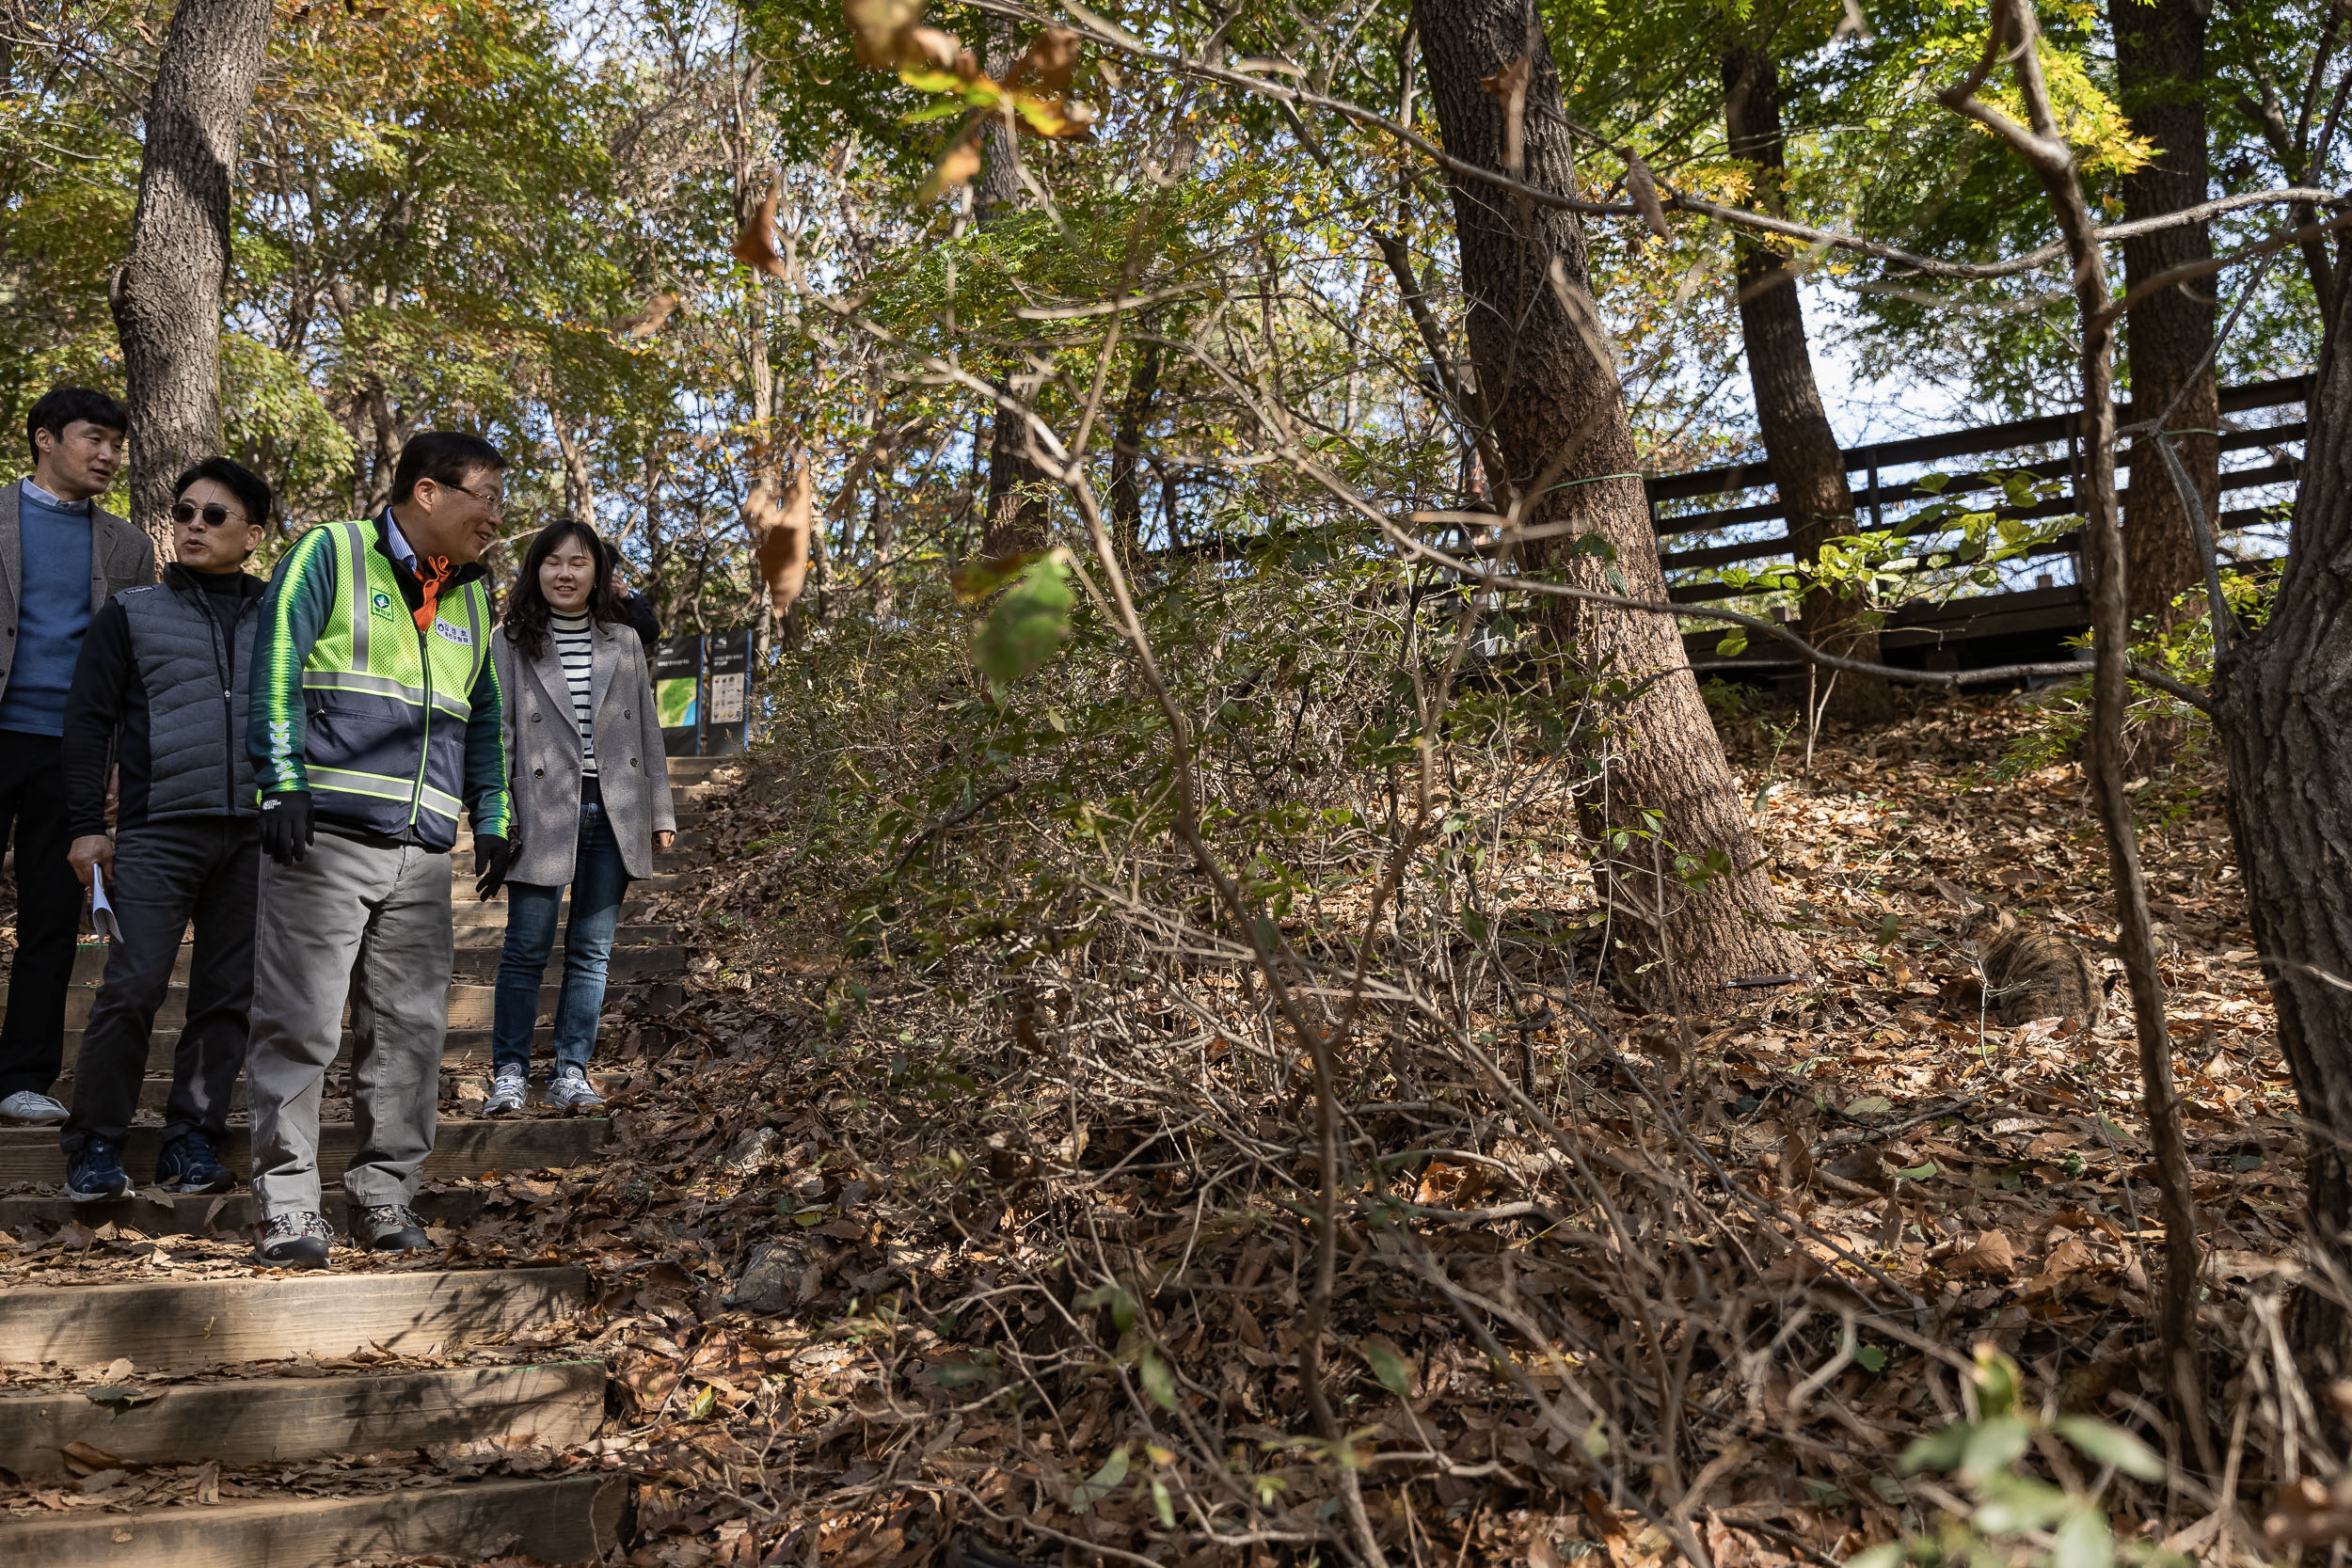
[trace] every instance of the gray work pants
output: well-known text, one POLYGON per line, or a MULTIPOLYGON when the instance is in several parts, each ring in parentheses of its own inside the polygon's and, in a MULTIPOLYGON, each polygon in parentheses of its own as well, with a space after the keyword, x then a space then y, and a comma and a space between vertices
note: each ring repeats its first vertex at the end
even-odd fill
POLYGON ((322 1210, 318 1146, 321 1092, 326 1069, 337 1054, 346 989, 352 1008, 354 1115, 358 1145, 342 1182, 358 1207, 410 1203, 434 1140, 453 960, 450 855, 416 847, 361 843, 321 831, 306 860, 285 867, 264 859, 262 870, 254 992, 246 1070, 253 1126, 254 1191, 261 1218, 322 1210))
POLYGON ((119 1145, 135 1118, 151 1052, 151 1033, 191 920, 195 929, 184 1024, 179 1035, 164 1129, 166 1144, 194 1129, 216 1140, 224 1137, 234 1082, 246 1056, 248 1011, 252 994, 256 895, 260 855, 255 817, 166 818, 119 832, 107 887, 121 936, 108 950, 103 981, 82 1036, 74 1070, 72 1111, 59 1141, 70 1157, 92 1135, 119 1145))

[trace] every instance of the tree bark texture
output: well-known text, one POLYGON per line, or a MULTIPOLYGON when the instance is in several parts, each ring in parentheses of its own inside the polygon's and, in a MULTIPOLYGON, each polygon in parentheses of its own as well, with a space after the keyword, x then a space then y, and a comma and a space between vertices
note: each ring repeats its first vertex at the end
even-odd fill
POLYGON ((2314 1388, 2352 1373, 2352 1316, 2340 1302, 2352 1299, 2352 290, 2338 289, 2312 402, 2306 464, 2276 601, 2263 628, 2233 647, 2218 671, 2217 713, 2229 768, 2231 820, 2251 922, 2277 1014, 2279 1040, 2292 1073, 2308 1132, 2305 1174, 2314 1264, 2335 1275, 2303 1289, 2294 1330, 2301 1370, 2314 1388))
MULTIPOLYGON (((2208 192, 2204 50, 2208 0, 2109 0, 2121 100, 2134 130, 2155 145, 2150 162, 2122 181, 2126 221, 2153 217, 2202 202, 2208 192)), ((2216 517, 2218 496, 2217 387, 2208 356, 2217 323, 2213 278, 2201 278, 2154 293, 2130 310, 2125 332, 2135 422, 2151 419, 2188 388, 2167 423, 2174 441, 2209 523, 2216 517)), ((2171 618, 2170 601, 2203 582, 2203 567, 2181 497, 2165 464, 2145 439, 2135 439, 2123 512, 2130 615, 2135 623, 2151 616, 2171 618)), ((2135 285, 2169 267, 2213 255, 2208 228, 2195 223, 2122 241, 2127 285, 2135 285)))
MULTIPOLYGON (((1824 542, 1855 533, 1854 509, 1842 455, 1816 384, 1791 253, 1737 230, 1736 285, 1746 360, 1769 467, 1786 515, 1794 558, 1801 563, 1816 563, 1824 542)), ((1751 166, 1754 203, 1774 216, 1787 217, 1785 145, 1776 63, 1768 47, 1739 47, 1724 53, 1723 72, 1729 151, 1751 166)), ((1803 596, 1801 631, 1816 646, 1851 657, 1881 663, 1879 632, 1862 620, 1867 606, 1819 586, 1803 596)), ((1878 720, 1891 713, 1891 696, 1885 680, 1847 672, 1839 677, 1837 706, 1852 719, 1878 720)))
MULTIPOLYGON (((1142 445, 1154 406, 1160 365, 1160 344, 1149 337, 1136 346, 1136 362, 1120 409, 1115 434, 1109 492, 1119 540, 1131 560, 1136 559, 1141 549, 1142 515, 1141 466, 1142 445)), ((1156 330, 1156 325, 1147 317, 1144 324, 1146 332, 1156 330)))
POLYGON ((110 303, 124 357, 128 396, 132 520, 156 539, 161 558, 170 560, 169 508, 173 481, 190 462, 218 453, 221 435, 218 367, 224 289, 230 261, 231 182, 242 131, 261 73, 272 7, 269 0, 182 0, 172 18, 148 103, 140 179, 128 256, 112 278, 110 303))
MULTIPOLYGON (((1055 486, 1029 455, 1026 421, 1023 415, 999 405, 993 420, 982 545, 982 557, 995 559, 1045 546, 1050 526, 1049 494, 1055 486)), ((994 116, 982 125, 983 165, 974 190, 978 219, 985 226, 1026 205, 1019 171, 1017 137, 1006 116, 994 116)), ((1000 18, 990 20, 984 70, 1001 82, 1017 57, 1012 24, 1000 18)))
MULTIPOLYGON (((1549 598, 1550 630, 1587 675, 1616 733, 1596 827, 1603 831, 1643 827, 1645 809, 1662 814, 1660 859, 1637 837, 1599 876, 1628 924, 1641 925, 1640 909, 1664 910, 1663 929, 1644 932, 1653 962, 1634 982, 1648 1001, 1712 1011, 1729 978, 1800 969, 1803 949, 1776 924, 1777 901, 1760 864, 1746 809, 1700 695, 1673 618, 1549 598), (1728 858, 1729 871, 1688 890, 1671 872, 1673 853, 1728 858)), ((1527 203, 1472 177, 1449 174, 1472 358, 1510 494, 1528 488, 1567 451, 1550 492, 1529 508, 1528 525, 1563 527, 1537 564, 1573 584, 1605 592, 1617 589, 1604 562, 1577 548, 1579 536, 1598 535, 1613 546, 1624 594, 1662 601, 1667 595, 1613 354, 1590 294, 1584 232, 1573 214, 1527 203)), ((1480 83, 1534 48, 1524 103, 1524 180, 1563 195, 1578 188, 1556 68, 1541 34, 1531 35, 1526 0, 1416 0, 1413 13, 1446 150, 1476 167, 1504 167, 1504 108, 1480 83)))

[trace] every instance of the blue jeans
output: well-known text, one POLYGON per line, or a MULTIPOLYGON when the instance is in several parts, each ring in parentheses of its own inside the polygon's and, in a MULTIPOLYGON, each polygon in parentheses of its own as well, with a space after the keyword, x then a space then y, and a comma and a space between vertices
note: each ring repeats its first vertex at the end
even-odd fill
MULTIPOLYGON (((564 934, 565 959, 554 1026, 554 1052, 558 1069, 574 1066, 585 1070, 595 1045, 612 947, 628 876, 602 803, 591 799, 581 803, 570 911, 564 934)), ((493 1070, 510 1066, 528 1068, 538 1008, 541 979, 552 949, 564 888, 508 882, 509 920, 496 987, 493 1037, 493 1070)))

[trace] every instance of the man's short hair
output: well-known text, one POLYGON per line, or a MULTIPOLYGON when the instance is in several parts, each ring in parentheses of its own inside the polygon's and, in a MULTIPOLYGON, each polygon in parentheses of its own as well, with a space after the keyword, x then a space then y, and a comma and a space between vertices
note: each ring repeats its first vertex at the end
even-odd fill
POLYGON ((39 462, 38 432, 47 430, 61 442, 67 426, 83 420, 126 434, 130 418, 124 405, 104 392, 80 387, 59 387, 48 392, 34 404, 27 416, 26 437, 32 460, 39 462))
POLYGON ((390 499, 395 504, 409 500, 419 481, 429 478, 444 487, 462 488, 473 471, 482 468, 503 471, 508 462, 494 445, 476 436, 463 432, 429 431, 411 436, 405 444, 396 466, 390 499))
POLYGON ((272 488, 262 478, 237 463, 216 455, 195 463, 179 476, 172 492, 176 502, 195 483, 210 479, 228 488, 239 500, 248 524, 266 526, 270 518, 273 501, 272 488))

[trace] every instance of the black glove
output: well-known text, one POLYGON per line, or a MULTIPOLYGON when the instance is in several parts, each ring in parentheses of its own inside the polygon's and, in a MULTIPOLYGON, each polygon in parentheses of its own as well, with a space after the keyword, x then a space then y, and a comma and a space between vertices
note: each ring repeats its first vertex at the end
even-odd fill
POLYGON ((303 861, 315 837, 312 798, 308 790, 290 790, 265 795, 261 802, 260 837, 264 851, 278 864, 287 865, 303 861))
POLYGON ((509 840, 502 836, 478 833, 474 835, 478 898, 485 902, 496 894, 503 882, 513 858, 513 849, 509 840))

